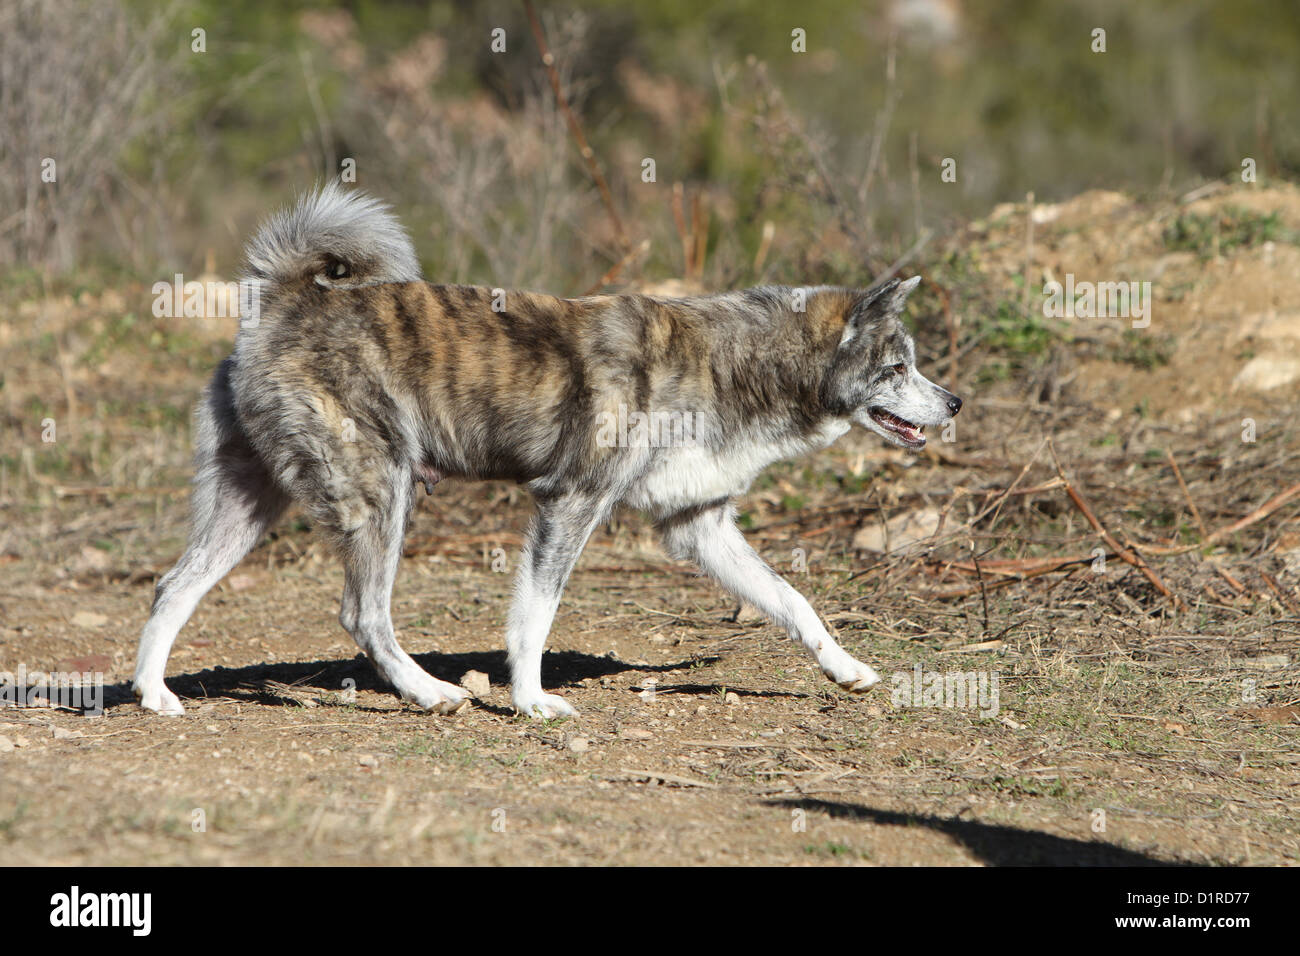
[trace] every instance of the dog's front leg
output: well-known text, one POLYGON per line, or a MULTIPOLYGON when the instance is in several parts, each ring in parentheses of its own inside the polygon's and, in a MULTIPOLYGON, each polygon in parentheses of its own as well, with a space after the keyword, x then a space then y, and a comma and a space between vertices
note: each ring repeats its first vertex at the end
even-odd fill
POLYGON ((879 675, 870 667, 858 661, 841 648, 828 632, 807 600, 764 561, 749 545, 736 525, 730 504, 680 514, 661 522, 659 528, 666 548, 673 557, 691 560, 732 594, 751 605, 782 626, 813 655, 822 671, 828 678, 846 690, 857 693, 864 692, 880 681, 879 675))
POLYGON ((541 680, 541 664, 544 647, 563 590, 574 565, 594 528, 608 511, 608 503, 584 494, 574 494, 541 500, 528 532, 516 580, 516 589, 509 617, 506 640, 512 680, 512 702, 520 713, 542 718, 577 715, 577 711, 560 696, 543 692, 541 680))

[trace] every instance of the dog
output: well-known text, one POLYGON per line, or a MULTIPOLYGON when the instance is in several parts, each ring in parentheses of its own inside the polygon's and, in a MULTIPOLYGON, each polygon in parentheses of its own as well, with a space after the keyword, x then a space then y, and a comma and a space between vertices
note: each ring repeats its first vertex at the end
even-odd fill
POLYGON ((963 402, 916 371, 914 343, 898 317, 919 278, 890 280, 873 289, 766 287, 682 299, 630 294, 575 298, 424 282, 410 239, 385 203, 333 183, 309 193, 262 225, 247 246, 245 284, 257 294, 258 318, 242 322, 232 354, 219 365, 196 411, 196 465, 188 546, 177 564, 160 579, 140 644, 132 688, 146 710, 180 715, 183 704, 163 683, 169 648, 201 598, 250 551, 292 501, 333 544, 346 569, 339 621, 400 697, 432 712, 456 713, 468 702, 468 691, 427 674, 398 644, 390 615, 391 593, 419 484, 429 493, 442 478, 510 480, 524 484, 537 502, 517 574, 506 632, 512 702, 517 712, 542 719, 575 715, 575 708, 540 682, 543 647, 566 582, 590 534, 619 503, 648 512, 670 556, 693 561, 724 588, 787 629, 831 681, 852 693, 866 692, 880 677, 836 644, 809 603, 748 545, 736 524, 733 502, 768 464, 827 446, 857 423, 901 448, 923 448, 925 427, 945 424, 963 402))

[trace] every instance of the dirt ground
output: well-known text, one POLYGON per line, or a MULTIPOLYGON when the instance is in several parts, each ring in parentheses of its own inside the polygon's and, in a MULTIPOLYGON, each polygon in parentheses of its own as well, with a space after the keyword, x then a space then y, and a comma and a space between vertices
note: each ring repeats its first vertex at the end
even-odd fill
POLYGON ((1300 338, 1296 190, 1282 187, 1155 205, 1103 193, 1039 210, 1030 247, 1024 206, 999 208, 925 270, 934 294, 916 304, 921 363, 948 384, 956 342, 958 388, 968 400, 953 438, 912 457, 857 431, 822 455, 774 467, 739 505, 753 544, 810 599, 853 653, 886 675, 872 694, 853 698, 829 684, 778 629, 756 621, 691 568, 665 559, 640 516, 620 513, 597 533, 575 572, 550 639, 543 680, 582 710, 576 719, 538 723, 510 712, 502 634, 528 496, 510 485, 445 483, 421 502, 393 599, 402 644, 435 675, 454 682, 479 671, 491 687, 454 719, 416 712, 381 686, 336 621, 341 570, 298 516, 290 516, 204 601, 178 640, 167 673, 189 711, 177 719, 142 714, 128 690, 136 643, 156 581, 184 547, 189 404, 230 341, 231 322, 156 324, 146 286, 36 295, 10 287, 0 317, 6 445, 0 467, 0 669, 100 671, 108 700, 102 717, 52 709, 0 708, 0 845, 8 862, 42 864, 471 864, 1284 865, 1300 862, 1300 667, 1300 495, 1285 496, 1298 479, 1300 387, 1286 372, 1300 338), (985 322, 1028 270, 1032 292, 1044 277, 1151 279, 1156 300, 1150 337, 1135 339, 1108 319, 1010 329, 985 322), (997 708, 921 705, 902 696, 920 670, 997 680, 997 708), (1240 208, 1279 216, 1260 236, 1241 226, 1240 208), (57 440, 41 442, 44 419, 56 422, 57 440), (1071 490, 1106 530, 1099 535, 1071 490))

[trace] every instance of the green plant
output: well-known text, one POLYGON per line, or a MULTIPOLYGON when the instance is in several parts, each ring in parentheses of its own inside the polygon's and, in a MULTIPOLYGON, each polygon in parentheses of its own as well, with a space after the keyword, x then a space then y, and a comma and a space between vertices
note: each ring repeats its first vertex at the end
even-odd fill
POLYGON ((1238 247, 1249 247, 1265 241, 1285 239, 1277 211, 1265 214, 1234 206, 1227 206, 1215 214, 1186 213, 1175 218, 1162 232, 1162 238, 1167 248, 1177 251, 1192 251, 1205 259, 1238 247))

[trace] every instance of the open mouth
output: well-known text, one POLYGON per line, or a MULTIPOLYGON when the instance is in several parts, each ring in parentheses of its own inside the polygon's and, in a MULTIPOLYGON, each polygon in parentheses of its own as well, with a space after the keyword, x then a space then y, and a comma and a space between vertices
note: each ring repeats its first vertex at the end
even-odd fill
POLYGON ((879 407, 872 407, 869 413, 872 419, 886 430, 898 436, 900 442, 908 447, 920 448, 924 446, 926 442, 923 426, 916 425, 879 407))

